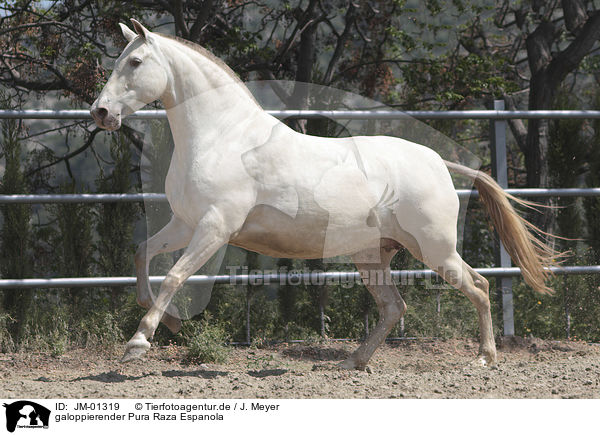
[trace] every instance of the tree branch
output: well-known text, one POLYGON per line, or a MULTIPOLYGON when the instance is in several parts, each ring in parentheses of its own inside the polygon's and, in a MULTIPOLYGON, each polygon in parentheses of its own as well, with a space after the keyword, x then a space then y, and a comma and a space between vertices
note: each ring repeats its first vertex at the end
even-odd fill
POLYGON ((594 45, 600 38, 600 11, 597 11, 592 14, 581 28, 574 40, 565 49, 555 56, 548 68, 548 71, 553 83, 559 84, 563 81, 567 74, 576 68, 584 57, 591 51, 594 45))
POLYGON ((182 0, 175 0, 171 2, 171 6, 170 10, 175 20, 176 29, 182 38, 189 40, 190 34, 189 30, 186 23, 183 10, 183 4, 182 0))
MULTIPOLYGON (((509 126, 514 137, 520 150, 525 154, 526 147, 527 129, 522 119, 509 119, 508 122, 509 126)), ((512 96, 506 95, 505 94, 504 99, 507 109, 511 111, 517 110, 512 96)))
POLYGON ((356 18, 354 4, 350 2, 345 18, 345 26, 343 32, 338 37, 334 52, 330 60, 323 80, 323 84, 330 85, 333 75, 334 68, 343 53, 344 47, 351 33, 351 29, 356 18))
POLYGON ((99 42, 95 39, 91 37, 86 33, 64 23, 57 21, 39 21, 39 22, 23 24, 11 27, 7 29, 0 31, 0 36, 30 28, 41 27, 54 26, 62 28, 69 31, 73 34, 79 38, 84 38, 91 42, 98 47, 106 54, 106 45, 99 42))
POLYGON ((562 6, 565 22, 566 27, 568 31, 572 34, 576 36, 586 21, 588 17, 586 10, 584 6, 581 2, 581 0, 562 0, 562 6))
POLYGON ((68 160, 77 155, 81 153, 91 146, 95 137, 103 129, 95 128, 90 134, 85 143, 79 148, 50 163, 47 164, 30 171, 26 174, 26 178, 34 174, 57 164, 64 161, 68 164, 68 160))
POLYGON ((189 31, 189 37, 191 41, 197 41, 200 35, 201 30, 203 29, 213 11, 213 0, 204 0, 200 7, 200 13, 196 17, 195 21, 189 31))
POLYGON ((548 22, 541 22, 538 26, 526 39, 526 46, 528 54, 528 60, 531 73, 533 75, 537 74, 547 67, 552 60, 551 45, 554 40, 555 28, 553 24, 548 22))

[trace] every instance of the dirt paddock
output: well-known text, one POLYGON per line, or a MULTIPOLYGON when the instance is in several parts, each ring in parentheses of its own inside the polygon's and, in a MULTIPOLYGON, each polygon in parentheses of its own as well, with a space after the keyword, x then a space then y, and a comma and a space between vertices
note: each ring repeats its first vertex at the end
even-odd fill
POLYGON ((122 348, 111 352, 99 353, 89 349, 75 350, 56 357, 43 354, 0 354, 0 398, 134 398, 138 397, 163 398, 596 398, 600 398, 600 346, 571 342, 560 342, 518 338, 498 344, 499 366, 493 369, 469 365, 475 360, 478 343, 472 340, 421 340, 387 344, 377 351, 366 372, 338 370, 334 365, 345 358, 356 347, 357 343, 330 343, 314 345, 288 344, 261 349, 247 348, 234 348, 225 364, 194 364, 185 361, 185 349, 176 347, 152 348, 145 360, 124 364, 118 362, 122 348))

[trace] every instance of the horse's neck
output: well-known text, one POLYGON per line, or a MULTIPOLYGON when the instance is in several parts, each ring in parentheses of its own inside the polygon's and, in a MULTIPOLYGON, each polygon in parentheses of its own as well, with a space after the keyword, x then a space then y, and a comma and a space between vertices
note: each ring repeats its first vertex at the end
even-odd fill
POLYGON ((162 99, 166 109, 176 148, 182 149, 192 145, 196 147, 210 147, 219 131, 224 131, 239 122, 241 117, 247 117, 259 112, 266 113, 254 100, 244 84, 232 76, 218 65, 198 52, 177 42, 169 40, 167 49, 163 50, 167 55, 171 70, 171 84, 162 99))

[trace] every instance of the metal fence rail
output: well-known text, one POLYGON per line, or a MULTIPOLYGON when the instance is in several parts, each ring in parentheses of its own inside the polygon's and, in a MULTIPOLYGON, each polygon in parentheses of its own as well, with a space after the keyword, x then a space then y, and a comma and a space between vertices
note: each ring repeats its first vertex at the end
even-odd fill
POLYGON ((158 193, 135 193, 113 194, 106 194, 28 194, 6 195, 0 195, 0 204, 35 204, 78 203, 109 203, 138 202, 150 201, 157 202, 166 202, 166 195, 158 193))
MULTIPOLYGON (((103 194, 28 194, 0 195, 0 204, 43 204, 66 203, 109 203, 132 202, 143 202, 147 201, 156 202, 167 202, 166 195, 159 193, 138 193, 116 194, 103 194)), ((600 188, 514 188, 512 189, 503 189, 508 193, 514 196, 521 197, 600 197, 600 188)), ((479 193, 475 190, 470 190, 460 189, 456 191, 459 198, 464 198, 471 197, 475 198, 479 197, 479 193)))
MULTIPOLYGON (((296 285, 302 283, 309 284, 319 282, 332 281, 336 283, 355 282, 360 282, 360 273, 355 271, 326 271, 322 272, 248 274, 232 275, 193 275, 185 282, 193 284, 205 284, 260 285, 279 284, 296 285)), ((136 277, 77 277, 73 278, 54 278, 42 279, 38 278, 26 279, 6 279, 0 280, 0 289, 49 288, 78 288, 101 287, 135 286, 137 281, 136 277)), ((429 269, 418 270, 391 270, 392 277, 396 282, 409 283, 417 280, 438 278, 437 273, 429 269)), ((600 266, 566 266, 564 267, 551 267, 547 269, 555 275, 563 275, 600 273, 600 266)), ((515 277, 520 275, 521 271, 517 266, 507 268, 473 268, 482 275, 489 277, 515 277)), ((154 284, 160 284, 166 276, 150 276, 149 281, 154 284)))
MULTIPOLYGON (((265 110, 271 115, 281 119, 292 118, 313 119, 317 118, 344 119, 405 119, 409 117, 417 119, 473 119, 496 120, 519 119, 600 119, 600 111, 592 110, 547 110, 525 111, 490 110, 442 111, 404 111, 382 110, 265 110)), ((65 119, 69 120, 78 119, 92 119, 89 110, 37 110, 32 109, 26 110, 5 110, 0 110, 0 119, 65 119)), ((129 115, 128 119, 167 119, 166 110, 141 110, 129 115)))

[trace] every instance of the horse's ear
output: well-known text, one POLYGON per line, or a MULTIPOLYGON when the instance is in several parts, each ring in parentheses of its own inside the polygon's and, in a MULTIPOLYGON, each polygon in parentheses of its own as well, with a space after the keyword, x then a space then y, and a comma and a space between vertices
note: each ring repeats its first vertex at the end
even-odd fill
POLYGON ((146 29, 143 25, 136 20, 132 18, 129 20, 132 22, 135 32, 144 39, 147 40, 147 37, 150 33, 150 31, 146 29))
POLYGON ((123 34, 124 38, 129 42, 136 38, 137 34, 128 28, 125 24, 121 23, 119 23, 119 25, 123 34))

